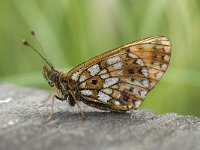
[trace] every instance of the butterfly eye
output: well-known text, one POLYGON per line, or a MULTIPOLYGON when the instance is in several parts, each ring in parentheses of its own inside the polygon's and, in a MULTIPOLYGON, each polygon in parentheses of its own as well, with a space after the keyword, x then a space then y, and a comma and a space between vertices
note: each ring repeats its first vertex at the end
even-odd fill
POLYGON ((56 81, 58 77, 58 73, 54 70, 50 73, 49 77, 52 82, 56 82, 56 81))

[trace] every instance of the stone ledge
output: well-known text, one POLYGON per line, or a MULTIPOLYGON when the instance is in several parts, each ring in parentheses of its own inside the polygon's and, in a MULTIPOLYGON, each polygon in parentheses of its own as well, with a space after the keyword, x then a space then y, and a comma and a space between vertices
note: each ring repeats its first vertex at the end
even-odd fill
POLYGON ((0 149, 9 150, 9 149, 32 150, 40 149, 43 150, 49 150, 54 149, 61 150, 72 149, 74 150, 79 149, 84 150, 93 149, 98 150, 103 149, 107 150, 124 149, 138 150, 143 149, 156 150, 154 149, 165 150, 189 150, 199 150, 200 146, 199 142, 200 136, 200 119, 192 116, 182 116, 174 113, 170 113, 162 115, 158 115, 150 111, 142 109, 136 111, 125 113, 118 113, 99 111, 83 104, 81 105, 87 119, 82 120, 76 108, 71 108, 65 103, 57 102, 55 108, 56 110, 51 121, 46 125, 40 123, 46 119, 50 110, 50 106, 39 107, 49 92, 42 90, 27 88, 22 88, 11 85, 4 84, 0 84, 0 149))

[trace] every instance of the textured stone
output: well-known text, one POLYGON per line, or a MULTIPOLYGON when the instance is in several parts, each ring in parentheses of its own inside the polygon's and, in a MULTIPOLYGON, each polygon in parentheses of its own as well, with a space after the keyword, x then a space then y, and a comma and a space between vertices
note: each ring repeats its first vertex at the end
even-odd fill
POLYGON ((45 120, 51 110, 51 101, 41 108, 40 106, 49 92, 42 90, 27 88, 22 88, 11 85, 0 84, 0 149, 5 150, 11 150, 15 149, 26 150, 34 150, 38 149, 43 150, 50 150, 54 149, 59 150, 65 150, 70 149, 74 150, 78 149, 85 150, 93 149, 98 150, 102 149, 109 150, 135 150, 146 149, 153 150, 157 149, 162 150, 189 150, 199 150, 200 146, 199 142, 200 136, 200 119, 192 116, 182 116, 174 113, 170 113, 162 115, 158 115, 150 111, 142 109, 126 113, 119 113, 99 111, 83 104, 80 105, 86 116, 86 120, 82 120, 76 107, 74 108, 69 107, 66 102, 57 101, 54 107, 55 111, 52 121, 47 124, 40 123, 45 120))

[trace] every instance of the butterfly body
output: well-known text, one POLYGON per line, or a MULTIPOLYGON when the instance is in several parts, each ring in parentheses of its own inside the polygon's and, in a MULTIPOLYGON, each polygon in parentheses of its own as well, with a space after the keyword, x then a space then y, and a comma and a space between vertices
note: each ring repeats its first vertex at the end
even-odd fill
POLYGON ((101 55, 95 57, 79 65, 67 73, 63 73, 56 70, 52 67, 44 67, 44 76, 48 81, 51 86, 57 88, 57 99, 64 100, 68 101, 71 106, 75 105, 77 101, 81 101, 86 104, 93 107, 100 109, 106 110, 127 111, 131 109, 138 109, 140 105, 143 101, 148 92, 156 85, 161 78, 164 73, 167 69, 170 60, 171 52, 171 45, 169 41, 166 37, 160 36, 152 37, 137 41, 132 42, 123 46, 107 52, 101 55))

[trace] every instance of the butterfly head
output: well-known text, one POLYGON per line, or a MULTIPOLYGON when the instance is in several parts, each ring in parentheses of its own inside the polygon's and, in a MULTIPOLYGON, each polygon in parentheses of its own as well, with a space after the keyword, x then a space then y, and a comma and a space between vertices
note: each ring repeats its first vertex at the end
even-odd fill
POLYGON ((59 72, 53 68, 50 68, 46 66, 44 66, 43 69, 44 76, 48 82, 51 87, 54 87, 56 84, 57 86, 57 84, 59 81, 59 72))

